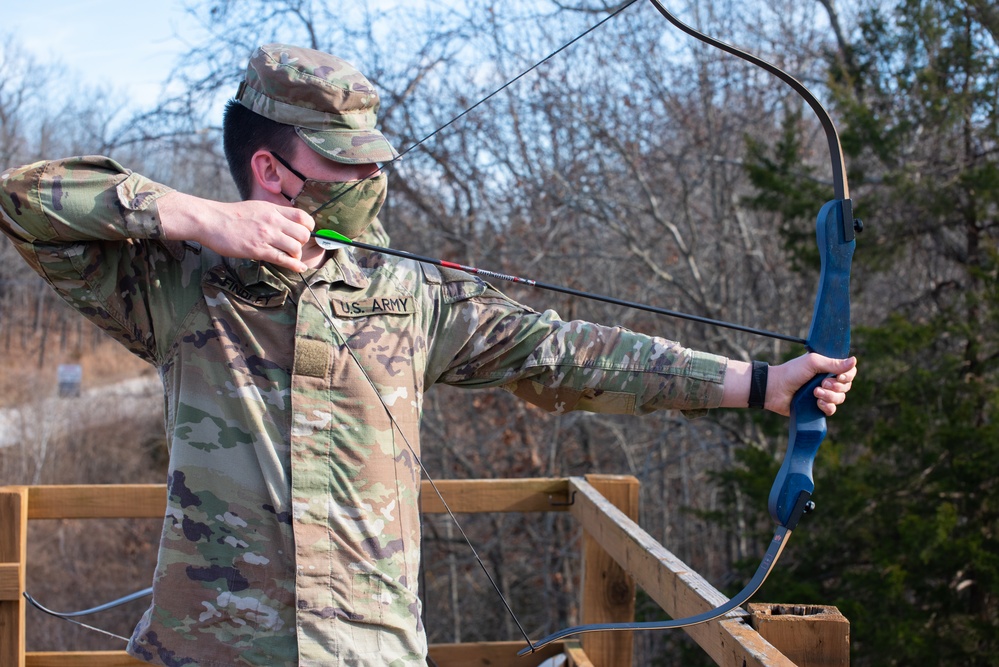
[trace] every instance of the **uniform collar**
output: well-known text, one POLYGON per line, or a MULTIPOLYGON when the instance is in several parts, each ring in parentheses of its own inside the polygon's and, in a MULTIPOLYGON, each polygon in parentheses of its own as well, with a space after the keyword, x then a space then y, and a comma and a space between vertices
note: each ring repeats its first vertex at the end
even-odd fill
MULTIPOLYGON (((351 251, 343 248, 327 253, 324 263, 319 267, 303 274, 307 284, 312 285, 319 283, 335 284, 341 282, 351 287, 362 289, 370 285, 370 280, 358 264, 351 251)), ((271 288, 276 291, 284 291, 291 282, 297 282, 301 280, 298 274, 276 266, 254 260, 226 258, 226 262, 237 279, 248 288, 271 288)))

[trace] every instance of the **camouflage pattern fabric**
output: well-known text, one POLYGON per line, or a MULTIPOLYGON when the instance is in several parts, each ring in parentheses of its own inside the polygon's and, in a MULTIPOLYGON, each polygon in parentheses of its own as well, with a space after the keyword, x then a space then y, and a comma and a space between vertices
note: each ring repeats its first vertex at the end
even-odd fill
POLYGON ((376 175, 359 181, 329 182, 305 178, 301 191, 289 203, 307 213, 315 220, 316 229, 334 230, 350 239, 358 239, 368 228, 376 218, 387 196, 387 175, 383 172, 376 175))
POLYGON ((296 127, 296 132, 313 150, 330 159, 347 164, 362 164, 391 161, 397 154, 386 138, 375 128, 380 101, 377 91, 364 75, 348 62, 326 53, 301 47, 281 44, 267 44, 256 49, 249 60, 244 80, 236 95, 237 101, 250 110, 271 120, 296 127))
MULTIPOLYGON (((553 412, 581 409, 639 414, 662 408, 701 409, 719 405, 726 361, 661 339, 530 311, 472 276, 382 255, 336 250, 321 267, 302 277, 255 261, 226 259, 193 244, 162 242, 156 200, 169 190, 105 158, 87 157, 31 165, 0 174, 2 227, 31 267, 47 279, 66 301, 133 352, 158 367, 164 385, 170 457, 167 501, 151 605, 139 621, 127 648, 133 656, 164 667, 259 665, 413 666, 425 664, 426 647, 417 588, 420 561, 419 468, 406 442, 419 452, 419 428, 424 392, 437 382, 470 387, 501 386, 553 412)), ((384 231, 376 224, 364 239, 385 243, 384 231)))

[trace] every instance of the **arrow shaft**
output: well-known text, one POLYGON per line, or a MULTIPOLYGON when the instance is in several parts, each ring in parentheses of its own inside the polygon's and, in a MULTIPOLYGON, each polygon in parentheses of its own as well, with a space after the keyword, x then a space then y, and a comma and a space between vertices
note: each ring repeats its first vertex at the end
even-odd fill
MULTIPOLYGON (((447 268, 456 269, 472 274, 497 279, 606 303, 729 329, 804 345, 806 341, 804 338, 701 316, 595 293, 498 272, 399 250, 358 242, 337 239, 337 243, 447 268)), ((316 236, 321 240, 327 240, 320 236, 316 236)))

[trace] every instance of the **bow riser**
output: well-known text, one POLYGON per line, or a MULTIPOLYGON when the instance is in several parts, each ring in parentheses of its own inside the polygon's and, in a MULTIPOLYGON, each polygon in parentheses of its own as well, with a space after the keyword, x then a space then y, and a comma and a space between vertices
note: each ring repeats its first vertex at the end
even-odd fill
POLYGON ((846 358, 850 349, 850 277, 853 254, 856 247, 852 206, 851 200, 835 200, 826 203, 819 212, 816 223, 816 239, 821 261, 821 267, 816 299, 806 345, 809 350, 832 358, 846 358))
MULTIPOLYGON (((825 204, 820 211, 816 223, 816 236, 821 259, 819 285, 807 345, 809 350, 832 358, 846 358, 850 350, 850 275, 855 239, 851 200, 834 200, 825 204)), ((812 469, 819 448, 827 433, 826 418, 818 407, 813 392, 828 375, 819 375, 797 391, 791 402, 788 446, 782 466, 773 484, 768 503, 771 516, 780 525, 793 530, 804 511, 814 489, 812 469)))

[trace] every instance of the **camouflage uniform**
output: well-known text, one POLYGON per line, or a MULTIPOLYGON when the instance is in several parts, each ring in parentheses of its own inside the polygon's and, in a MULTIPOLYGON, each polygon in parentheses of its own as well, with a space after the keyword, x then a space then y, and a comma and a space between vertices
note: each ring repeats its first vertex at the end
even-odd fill
MULTIPOLYGON (((701 409, 719 405, 726 359, 692 351, 665 340, 581 322, 562 322, 554 312, 535 313, 469 275, 381 255, 341 249, 330 253, 322 266, 301 276, 256 261, 227 259, 194 244, 163 241, 156 200, 171 190, 102 157, 85 157, 31 165, 0 174, 2 227, 25 259, 70 304, 134 353, 158 367, 164 385, 170 458, 167 503, 151 602, 127 646, 132 656, 167 667, 254 665, 425 665, 426 645, 417 593, 420 537, 419 493, 419 426, 424 392, 435 382, 471 387, 501 386, 550 411, 586 410, 639 414, 662 408, 701 409)), ((385 239, 377 224, 367 238, 385 239)))

